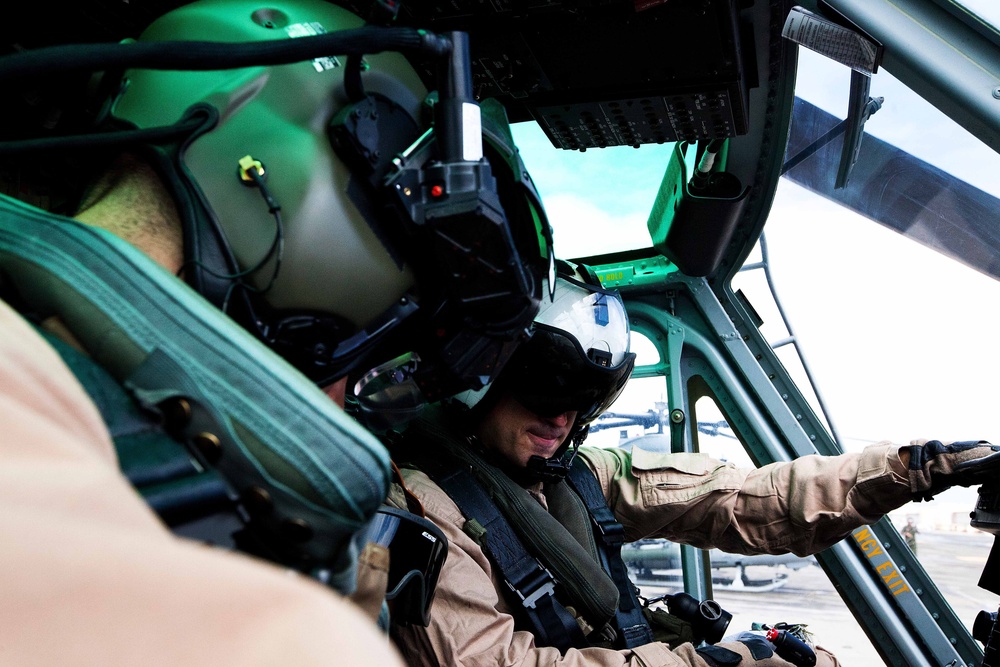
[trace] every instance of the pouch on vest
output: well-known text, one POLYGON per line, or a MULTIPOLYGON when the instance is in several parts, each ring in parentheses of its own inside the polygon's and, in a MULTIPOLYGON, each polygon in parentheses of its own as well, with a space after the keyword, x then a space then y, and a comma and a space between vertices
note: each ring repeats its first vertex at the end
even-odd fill
POLYGON ((697 640, 691 623, 662 609, 654 609, 648 606, 643 606, 642 611, 652 631, 653 640, 666 644, 673 649, 684 643, 693 643, 697 640))
POLYGON ((280 563, 303 570, 344 570, 355 558, 348 547, 353 535, 370 520, 386 495, 390 479, 389 456, 382 445, 301 374, 187 286, 134 247, 111 234, 0 196, 0 288, 27 309, 44 317, 57 315, 97 363, 108 371, 145 409, 165 415, 171 408, 176 436, 185 442, 199 466, 216 471, 247 511, 248 527, 280 563))

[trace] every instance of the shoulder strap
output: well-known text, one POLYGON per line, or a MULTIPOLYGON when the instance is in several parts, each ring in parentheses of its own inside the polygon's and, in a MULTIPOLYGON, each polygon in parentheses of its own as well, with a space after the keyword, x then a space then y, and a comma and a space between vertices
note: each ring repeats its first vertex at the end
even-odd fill
POLYGON ((420 466, 453 500, 468 520, 477 520, 485 530, 483 541, 484 550, 509 588, 505 593, 514 608, 523 612, 522 616, 530 623, 538 645, 553 646, 564 652, 570 648, 588 646, 588 642, 574 617, 555 597, 555 577, 528 550, 493 502, 469 468, 447 458, 447 464, 440 458, 435 465, 420 466))
POLYGON ((352 587, 350 541, 366 525, 386 497, 390 479, 389 457, 384 447, 304 376, 214 306, 133 246, 107 232, 32 207, 0 194, 0 287, 40 316, 58 315, 93 359, 143 407, 167 415, 170 406, 184 404, 175 421, 177 435, 204 468, 212 468, 247 508, 253 541, 262 543, 279 563, 306 571, 337 569, 346 579, 330 584, 344 591, 352 587))
POLYGON ((621 556, 621 548, 624 542, 624 528, 611 511, 597 479, 584 461, 577 457, 572 467, 567 480, 585 504, 595 528, 595 535, 599 538, 597 546, 602 566, 619 589, 619 604, 615 619, 626 649, 653 642, 653 635, 637 597, 636 590, 628 576, 627 569, 621 556))

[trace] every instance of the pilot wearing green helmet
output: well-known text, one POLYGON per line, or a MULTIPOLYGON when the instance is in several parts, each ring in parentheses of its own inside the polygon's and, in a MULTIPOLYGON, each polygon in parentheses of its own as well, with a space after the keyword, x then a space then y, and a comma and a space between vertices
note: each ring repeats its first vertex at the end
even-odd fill
MULTIPOLYGON (((117 82, 93 133, 0 148, 92 152, 96 178, 73 212, 49 211, 0 195, 0 415, 13 438, 1 447, 3 559, 13 577, 0 613, 17 639, 3 644, 0 663, 287 664, 398 660, 381 635, 349 604, 328 589, 350 594, 360 551, 368 539, 383 548, 360 553, 361 564, 408 581, 383 560, 394 535, 422 535, 405 527, 407 512, 380 510, 391 482, 390 458, 376 438, 336 405, 357 380, 362 416, 394 422, 420 410, 421 405, 464 390, 483 388, 499 372, 526 334, 540 303, 553 296, 551 233, 499 107, 471 99, 466 36, 370 26, 350 12, 322 0, 197 0, 156 19, 134 42, 82 47, 80 60, 117 82), (427 60, 438 74, 423 81, 409 60, 427 60), (392 375, 388 392, 370 370, 392 375)), ((401 615, 424 623, 429 592, 398 595, 401 615)), ((0 75, 11 75, 35 54, 0 60, 0 75)), ((441 544, 429 545, 429 558, 440 560, 441 544)))

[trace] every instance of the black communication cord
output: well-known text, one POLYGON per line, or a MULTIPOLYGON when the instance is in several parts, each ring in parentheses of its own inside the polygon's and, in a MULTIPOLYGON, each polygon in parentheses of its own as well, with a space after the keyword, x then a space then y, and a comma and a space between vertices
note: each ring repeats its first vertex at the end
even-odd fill
POLYGON ((360 55, 391 51, 441 57, 450 53, 453 46, 448 38, 431 32, 407 28, 388 28, 369 26, 313 36, 237 43, 198 41, 168 41, 61 45, 17 52, 0 58, 0 81, 37 77, 49 74, 136 68, 160 70, 206 71, 287 64, 333 55, 360 55))
POLYGON ((224 274, 214 271, 202 262, 192 259, 184 263, 178 273, 179 275, 187 266, 196 266, 214 277, 231 281, 221 304, 221 310, 227 313, 232 294, 237 287, 258 294, 265 294, 272 288, 279 274, 283 258, 284 242, 284 231, 280 205, 266 186, 263 167, 259 163, 240 168, 241 177, 245 175, 247 184, 258 189, 275 221, 275 235, 266 253, 256 264, 234 274, 224 274), (271 277, 265 287, 257 288, 242 279, 254 274, 267 264, 273 257, 275 264, 271 277))

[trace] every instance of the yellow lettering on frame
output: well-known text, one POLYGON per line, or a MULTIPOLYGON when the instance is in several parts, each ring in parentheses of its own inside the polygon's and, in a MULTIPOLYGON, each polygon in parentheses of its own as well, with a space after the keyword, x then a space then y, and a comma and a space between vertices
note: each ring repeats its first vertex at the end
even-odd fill
POLYGON ((883 553, 876 539, 868 539, 860 543, 860 545, 869 558, 883 553))
MULTIPOLYGON (((889 559, 874 566, 884 583, 894 596, 912 591, 889 559)), ((871 559, 875 556, 884 554, 878 540, 866 526, 852 535, 867 557, 871 559)))

